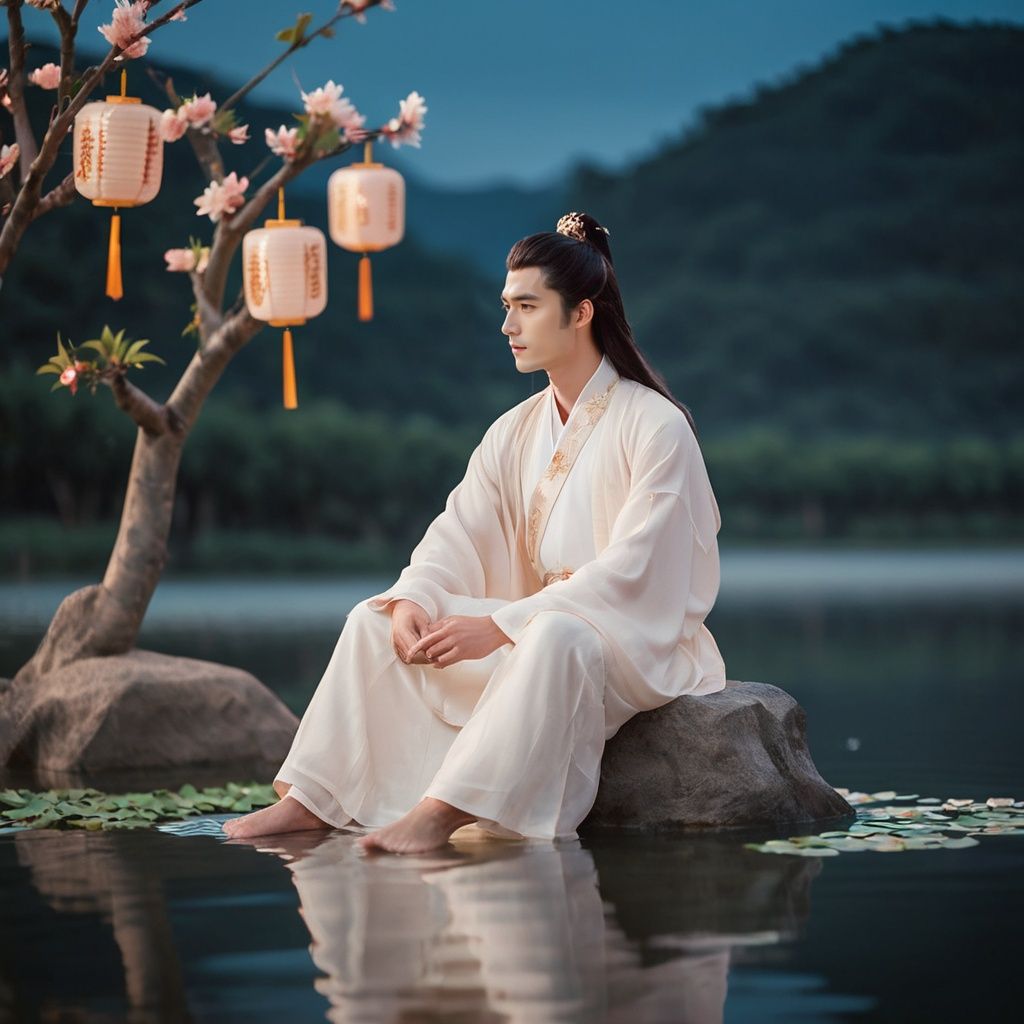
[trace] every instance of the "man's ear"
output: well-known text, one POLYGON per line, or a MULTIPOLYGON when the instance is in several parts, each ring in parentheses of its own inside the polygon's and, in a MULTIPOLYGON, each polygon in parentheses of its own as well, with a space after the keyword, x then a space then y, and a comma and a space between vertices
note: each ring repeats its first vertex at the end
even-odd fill
POLYGON ((588 299, 583 299, 579 305, 576 312, 576 316, 575 327, 580 328, 593 320, 594 310, 593 303, 588 299))

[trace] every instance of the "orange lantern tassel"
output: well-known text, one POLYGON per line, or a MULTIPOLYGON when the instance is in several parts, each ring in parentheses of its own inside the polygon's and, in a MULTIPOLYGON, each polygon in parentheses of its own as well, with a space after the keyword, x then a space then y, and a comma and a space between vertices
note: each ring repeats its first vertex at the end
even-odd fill
POLYGON ((284 408, 293 409, 297 408, 297 392, 291 329, 285 328, 283 335, 283 394, 284 408))
POLYGON ((120 217, 115 208, 111 221, 108 255, 106 291, 107 296, 115 300, 120 300, 123 295, 121 266, 120 217))
POLYGON ((368 321, 373 319, 373 302, 371 268, 369 256, 364 254, 360 260, 359 267, 358 317, 360 321, 368 321))

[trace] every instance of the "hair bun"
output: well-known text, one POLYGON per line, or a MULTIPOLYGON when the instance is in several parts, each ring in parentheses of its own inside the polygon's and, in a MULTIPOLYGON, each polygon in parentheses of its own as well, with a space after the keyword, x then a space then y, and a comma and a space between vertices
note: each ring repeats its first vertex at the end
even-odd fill
POLYGON ((610 246, 607 240, 611 233, 589 214, 573 211, 559 218, 556 227, 556 232, 581 241, 590 243, 611 262, 610 246))

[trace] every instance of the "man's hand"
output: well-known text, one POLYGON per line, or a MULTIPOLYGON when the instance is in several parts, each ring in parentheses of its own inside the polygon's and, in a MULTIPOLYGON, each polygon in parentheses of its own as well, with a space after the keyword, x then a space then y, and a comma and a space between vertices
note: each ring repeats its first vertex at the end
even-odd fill
POLYGON ((430 621, 429 613, 417 603, 407 599, 402 599, 393 603, 391 607, 392 631, 391 640, 396 653, 401 660, 409 664, 428 664, 429 662, 425 655, 421 653, 412 658, 410 649, 425 632, 430 621))
POLYGON ((431 665, 442 668, 463 660, 474 660, 483 658, 511 640, 496 624, 490 616, 471 616, 453 615, 429 624, 426 630, 409 650, 409 655, 414 656, 423 651, 431 665))

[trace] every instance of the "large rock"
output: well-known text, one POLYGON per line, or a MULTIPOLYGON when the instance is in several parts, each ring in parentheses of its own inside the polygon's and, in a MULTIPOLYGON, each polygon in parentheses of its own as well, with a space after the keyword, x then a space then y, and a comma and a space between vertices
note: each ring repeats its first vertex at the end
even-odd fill
POLYGON ((854 815, 854 810, 817 772, 806 744, 806 715, 797 702, 783 690, 768 683, 729 681, 724 690, 706 696, 682 696, 657 709, 636 715, 620 729, 605 748, 598 797, 582 828, 596 830, 751 827, 822 823, 854 815))
POLYGON ((229 762, 280 762, 286 757, 299 720, 274 693, 248 672, 219 664, 136 649, 127 654, 78 660, 22 686, 17 681, 0 691, 0 765, 23 766, 52 771, 98 771, 122 768, 142 769, 229 762))

